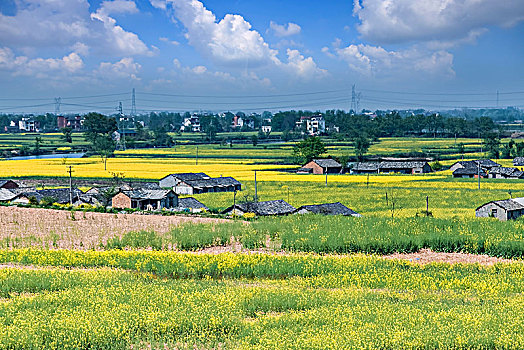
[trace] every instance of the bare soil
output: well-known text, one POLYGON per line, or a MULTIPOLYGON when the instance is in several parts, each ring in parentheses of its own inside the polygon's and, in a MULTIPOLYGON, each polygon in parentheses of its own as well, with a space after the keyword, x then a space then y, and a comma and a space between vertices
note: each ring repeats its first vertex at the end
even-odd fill
POLYGON ((453 264, 458 263, 477 263, 481 265, 492 265, 496 263, 515 263, 513 262, 523 263, 523 260, 514 260, 495 257, 484 255, 480 255, 464 253, 456 253, 434 252, 429 249, 423 249, 415 253, 396 253, 382 257, 388 259, 395 259, 406 260, 422 265, 434 262, 440 262, 453 264))
POLYGON ((202 223, 224 222, 228 220, 178 215, 172 216, 129 214, 113 214, 89 212, 72 212, 59 210, 11 207, 0 207, 0 240, 1 246, 18 247, 25 247, 30 246, 46 248, 79 249, 91 249, 106 243, 108 239, 117 236, 121 236, 127 232, 141 230, 153 230, 159 233, 166 233, 174 226, 189 222, 202 223))

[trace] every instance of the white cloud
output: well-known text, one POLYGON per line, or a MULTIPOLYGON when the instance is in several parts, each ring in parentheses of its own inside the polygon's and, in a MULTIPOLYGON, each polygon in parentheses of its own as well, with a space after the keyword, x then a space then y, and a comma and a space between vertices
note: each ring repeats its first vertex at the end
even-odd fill
POLYGON ((451 77, 455 75, 453 68, 453 55, 448 52, 442 50, 436 51, 432 51, 419 47, 412 47, 408 49, 395 51, 389 51, 379 46, 375 46, 360 44, 358 45, 352 45, 342 48, 334 48, 336 55, 346 62, 350 68, 364 75, 376 75, 387 76, 416 73, 420 76, 435 75, 443 77, 451 77))
POLYGON ((173 7, 175 17, 187 28, 186 37, 190 44, 196 48, 202 53, 219 64, 230 65, 247 64, 251 66, 258 66, 278 61, 276 50, 272 50, 257 31, 251 29, 251 24, 239 15, 228 14, 218 22, 216 17, 212 12, 205 8, 201 1, 193 0, 165 0, 173 7))
POLYGON ((160 37, 159 40, 163 42, 164 42, 177 46, 180 44, 178 41, 174 40, 170 40, 169 38, 165 37, 160 37))
POLYGON ((276 23, 272 21, 270 21, 270 28, 277 37, 283 37, 295 35, 299 34, 301 32, 301 28, 298 24, 292 23, 291 22, 286 25, 281 25, 276 23))
POLYGON ((61 74, 69 72, 72 73, 79 71, 84 67, 84 63, 81 57, 75 51, 61 58, 38 58, 30 59, 25 56, 15 56, 12 50, 6 47, 0 48, 0 69, 9 70, 15 75, 31 75, 39 78, 46 77, 48 73, 55 71, 61 74))
POLYGON ((201 66, 196 66, 192 68, 192 71, 197 74, 202 74, 206 72, 207 70, 208 69, 204 66, 199 65, 201 66))
POLYGON ((484 0, 354 0, 354 14, 359 18, 361 23, 356 27, 364 39, 380 44, 425 41, 451 41, 462 40, 484 28, 494 25, 506 27, 514 25, 524 19, 524 0, 506 0, 502 1, 484 0))
POLYGON ((113 63, 109 62, 104 62, 100 63, 97 73, 102 76, 106 77, 111 76, 119 78, 127 78, 135 80, 140 80, 137 75, 141 68, 141 65, 133 60, 133 58, 127 57, 117 62, 113 63))
POLYGON ((137 11, 135 3, 132 1, 122 1, 116 0, 112 2, 105 1, 96 12, 91 14, 91 18, 101 21, 106 29, 107 37, 120 52, 124 52, 129 55, 152 54, 145 44, 140 40, 136 34, 126 31, 120 26, 116 25, 116 20, 108 15, 113 11, 127 13, 133 13, 133 8, 137 11))
MULTIPOLYGON (((223 19, 217 20, 216 16, 204 6, 202 2, 197 0, 165 0, 166 7, 157 1, 150 0, 153 6, 168 9, 172 8, 174 12, 174 17, 184 25, 188 42, 204 55, 218 65, 254 70, 260 69, 271 70, 281 73, 283 71, 292 76, 302 78, 313 76, 325 75, 326 71, 318 67, 311 56, 306 58, 296 50, 287 50, 288 62, 283 62, 276 56, 279 54, 278 50, 270 48, 260 33, 252 28, 251 24, 240 15, 226 14, 223 19)), ((296 33, 300 31, 299 26, 291 23, 284 29, 290 33, 296 33)), ((243 75, 250 76, 249 72, 243 75)))
POLYGON ((88 47, 92 50, 115 56, 150 54, 149 50, 136 34, 125 31, 122 27, 117 25, 115 19, 109 16, 112 13, 124 13, 133 14, 139 12, 134 1, 119 0, 103 2, 95 13, 91 14, 88 0, 69 0, 65 1, 49 0, 17 0, 17 11, 14 16, 7 16, 0 13, 0 42, 4 45, 27 54, 34 53, 40 48, 56 48, 60 49, 80 44, 84 45, 84 53, 88 47))
POLYGON ((111 14, 127 13, 132 14, 139 12, 135 2, 131 0, 114 0, 112 1, 103 1, 98 10, 97 11, 107 16, 111 14))
POLYGON ((321 77, 327 75, 327 71, 318 67, 311 57, 306 58, 297 50, 287 49, 288 62, 288 66, 300 77, 304 78, 308 78, 321 77))

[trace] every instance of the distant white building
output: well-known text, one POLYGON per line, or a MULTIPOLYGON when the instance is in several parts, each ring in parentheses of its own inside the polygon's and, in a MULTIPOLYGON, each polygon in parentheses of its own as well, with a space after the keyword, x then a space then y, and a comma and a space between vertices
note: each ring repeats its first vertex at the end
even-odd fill
POLYGON ((325 120, 322 115, 315 115, 313 116, 301 117, 299 121, 296 122, 296 126, 299 128, 305 128, 306 133, 313 136, 322 134, 326 132, 326 127, 325 120))
POLYGON ((184 118, 183 124, 181 126, 180 131, 193 132, 200 132, 201 128, 199 118, 197 115, 192 115, 192 116, 184 118))
POLYGON ((268 134, 266 133, 271 133, 272 129, 272 126, 270 125, 263 125, 262 124, 261 129, 262 132, 268 134))
POLYGON ((19 129, 20 131, 33 132, 37 132, 39 131, 40 123, 36 121, 32 118, 21 118, 23 119, 19 121, 19 129))

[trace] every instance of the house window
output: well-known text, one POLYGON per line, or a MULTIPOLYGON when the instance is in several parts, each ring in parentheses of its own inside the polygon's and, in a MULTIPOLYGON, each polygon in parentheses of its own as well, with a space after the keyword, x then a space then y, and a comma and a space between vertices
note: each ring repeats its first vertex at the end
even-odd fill
POLYGON ((491 216, 496 217, 497 215, 497 209, 495 208, 494 207, 491 211, 491 216))

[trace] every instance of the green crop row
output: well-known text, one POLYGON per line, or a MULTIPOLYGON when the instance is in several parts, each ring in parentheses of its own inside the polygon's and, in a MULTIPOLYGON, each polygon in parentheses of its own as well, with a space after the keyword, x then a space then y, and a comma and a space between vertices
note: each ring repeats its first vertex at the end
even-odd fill
POLYGON ((64 267, 88 267, 103 266, 120 267, 131 271, 104 268, 70 269, 33 266, 29 269, 0 267, 0 349, 127 349, 131 348, 182 349, 208 348, 239 349, 518 349, 524 348, 524 266, 520 264, 498 264, 493 266, 432 264, 424 266, 363 256, 345 257, 300 255, 200 255, 184 253, 142 251, 50 251, 13 250, 0 252, 0 261, 64 267))

